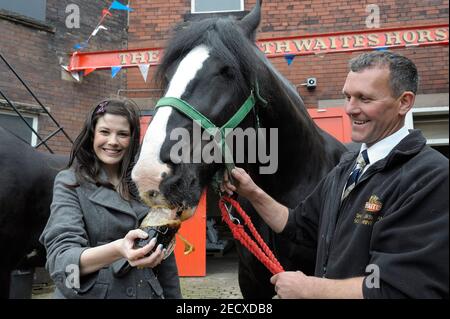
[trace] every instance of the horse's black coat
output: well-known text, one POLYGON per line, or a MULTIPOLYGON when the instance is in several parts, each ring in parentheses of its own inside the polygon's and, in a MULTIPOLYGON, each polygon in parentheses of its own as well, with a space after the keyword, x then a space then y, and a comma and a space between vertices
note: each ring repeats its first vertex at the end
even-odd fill
POLYGON ((57 172, 67 164, 68 158, 64 156, 53 155, 39 152, 0 126, 0 249, 1 253, 0 264, 0 298, 7 298, 9 289, 9 278, 11 270, 18 268, 30 268, 43 265, 45 261, 45 249, 37 242, 49 216, 53 189, 53 182, 57 172), (27 255, 34 251, 33 258, 27 258, 27 255))
MULTIPOLYGON (((181 98, 194 106, 219 127, 226 122, 245 100, 258 81, 261 95, 269 102, 265 108, 259 100, 256 108, 263 128, 278 128, 279 139, 278 144, 278 171, 271 175, 260 175, 259 164, 240 164, 250 173, 255 182, 278 201, 292 208, 310 193, 321 178, 336 165, 345 147, 316 126, 309 116, 302 100, 292 85, 277 72, 254 44, 255 33, 260 21, 260 3, 241 22, 229 19, 208 19, 180 27, 166 49, 164 57, 158 73, 162 86, 166 88, 179 63, 191 50, 200 45, 206 45, 210 51, 210 56, 196 76, 189 84, 181 98)), ((169 157, 170 149, 175 142, 166 138, 160 153, 161 160, 171 166, 173 174, 161 181, 160 190, 171 203, 195 205, 200 196, 202 189, 210 183, 215 172, 221 167, 217 164, 173 164, 169 157)), ((315 254, 314 248, 299 246, 285 240, 272 232, 245 200, 241 199, 244 209, 250 214, 255 226, 274 252, 286 270, 302 270, 308 274, 313 274, 315 254)), ((245 248, 239 247, 239 282, 244 298, 270 298, 275 294, 269 280, 271 273, 252 255, 245 248)), ((167 126, 167 137, 174 128, 183 127, 189 130, 192 126, 192 121, 174 109, 167 126)), ((245 128, 255 126, 255 117, 251 112, 239 126, 245 128)))

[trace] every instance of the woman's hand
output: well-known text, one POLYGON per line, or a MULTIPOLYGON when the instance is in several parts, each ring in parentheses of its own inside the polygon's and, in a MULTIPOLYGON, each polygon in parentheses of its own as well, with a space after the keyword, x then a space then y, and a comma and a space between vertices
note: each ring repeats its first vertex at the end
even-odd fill
POLYGON ((157 247, 155 251, 148 256, 146 256, 154 247, 156 243, 156 238, 154 238, 145 246, 141 248, 134 248, 134 243, 136 239, 144 239, 148 237, 147 233, 140 229, 136 229, 128 232, 126 236, 121 240, 119 247, 120 252, 123 257, 127 259, 130 265, 134 267, 140 267, 142 268, 147 267, 152 268, 160 264, 163 259, 165 253, 165 249, 163 249, 161 244, 157 247))

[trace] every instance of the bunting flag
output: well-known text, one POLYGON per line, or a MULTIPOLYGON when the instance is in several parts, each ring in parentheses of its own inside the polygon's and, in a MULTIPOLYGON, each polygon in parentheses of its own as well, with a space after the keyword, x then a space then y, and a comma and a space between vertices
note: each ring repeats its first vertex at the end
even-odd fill
POLYGON ((61 66, 65 71, 71 75, 73 79, 74 79, 78 82, 80 82, 80 80, 79 73, 77 72, 71 72, 68 67, 67 65, 61 65, 61 66))
POLYGON ((102 12, 102 17, 108 16, 106 15, 112 16, 111 12, 107 9, 103 9, 102 12))
POLYGON ((102 24, 103 20, 108 16, 112 16, 110 10, 124 10, 130 12, 134 10, 128 6, 123 4, 118 1, 113 1, 113 2, 109 8, 107 10, 106 8, 102 10, 102 14, 101 18, 99 22, 87 40, 81 43, 77 44, 75 44, 73 48, 78 51, 86 48, 91 38, 97 35, 97 33, 101 30, 109 30, 104 26, 102 24))
POLYGON ((144 81, 146 82, 147 80, 148 73, 150 65, 151 64, 139 64, 138 66, 142 76, 143 76, 144 81))
POLYGON ((389 48, 385 46, 383 47, 378 47, 374 48, 374 50, 379 51, 387 51, 388 49, 389 48))
POLYGON ((78 82, 80 82, 80 76, 78 72, 71 72, 71 76, 78 82))
POLYGON ((284 56, 287 62, 287 63, 289 67, 292 63, 295 57, 295 55, 291 54, 286 55, 284 56))
POLYGON ((106 26, 100 25, 92 32, 91 36, 96 36, 97 33, 101 30, 108 30, 108 28, 104 27, 106 26))
POLYGON ((96 68, 87 68, 89 69, 85 69, 84 72, 84 76, 86 76, 96 70, 96 68))
POLYGON ((83 43, 75 44, 73 48, 76 50, 81 50, 87 47, 88 46, 87 42, 81 42, 83 43))
POLYGON ((412 43, 411 44, 407 44, 404 46, 408 48, 409 47, 418 47, 421 45, 418 43, 412 43))
POLYGON ((322 58, 328 53, 324 52, 316 52, 314 53, 315 55, 316 56, 320 58, 322 58))
POLYGON ((133 11, 133 9, 125 5, 124 5, 118 1, 113 1, 109 9, 111 10, 112 9, 118 10, 133 11))
POLYGON ((113 66, 115 67, 111 67, 111 73, 113 79, 121 69, 122 67, 122 66, 113 66))

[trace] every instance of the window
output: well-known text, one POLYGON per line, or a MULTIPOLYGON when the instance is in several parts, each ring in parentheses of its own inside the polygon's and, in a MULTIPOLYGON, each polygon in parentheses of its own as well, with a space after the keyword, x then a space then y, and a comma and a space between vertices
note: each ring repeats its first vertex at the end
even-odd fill
POLYGON ((46 18, 46 0, 0 0, 0 10, 5 10, 27 17, 40 21, 45 22, 46 18))
POLYGON ((408 113, 404 124, 410 129, 420 129, 427 140, 427 144, 440 152, 447 157, 449 157, 449 107, 446 106, 436 107, 415 107, 408 113))
POLYGON ((244 0, 225 0, 227 1, 221 0, 191 0, 191 13, 206 13, 219 12, 244 11, 244 0))
MULTIPOLYGON (((14 114, 0 112, 0 126, 10 131, 34 147, 37 143, 37 138, 30 129, 23 121, 20 117, 14 114)), ((32 126, 35 131, 37 131, 37 116, 23 115, 29 125, 32 126)))
POLYGON ((432 107, 414 108, 408 113, 406 121, 406 127, 411 128, 420 129, 427 139, 427 144, 432 145, 449 145, 449 118, 448 120, 449 108, 447 105, 442 107, 432 107))

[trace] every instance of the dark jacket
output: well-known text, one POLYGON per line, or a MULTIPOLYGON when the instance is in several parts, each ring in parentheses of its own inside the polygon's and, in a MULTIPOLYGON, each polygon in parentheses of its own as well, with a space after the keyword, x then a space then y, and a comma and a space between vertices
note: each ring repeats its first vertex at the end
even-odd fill
POLYGON ((66 170, 59 173, 55 179, 53 199, 51 206, 51 214, 46 226, 40 238, 47 251, 47 262, 46 267, 55 283, 56 287, 55 298, 181 298, 178 273, 174 255, 170 256, 154 269, 147 268, 141 269, 130 267, 125 259, 120 259, 109 266, 105 267, 94 273, 79 277, 78 273, 80 256, 85 249, 108 243, 125 236, 129 230, 138 228, 141 221, 148 212, 148 207, 135 200, 128 202, 122 199, 116 191, 105 187, 86 182, 75 188, 66 186, 77 184, 73 170, 66 170), (78 280, 80 284, 79 288, 74 287, 78 280))
POLYGON ((449 298, 449 162, 444 156, 426 145, 426 140, 419 131, 412 131, 386 157, 370 166, 347 198, 341 204, 341 195, 347 179, 354 165, 357 153, 344 154, 341 161, 317 187, 304 202, 290 212, 288 223, 282 233, 297 242, 317 247, 315 276, 338 279, 366 276, 362 289, 365 298, 449 298), (375 275, 380 279, 378 287, 373 285, 375 275))

